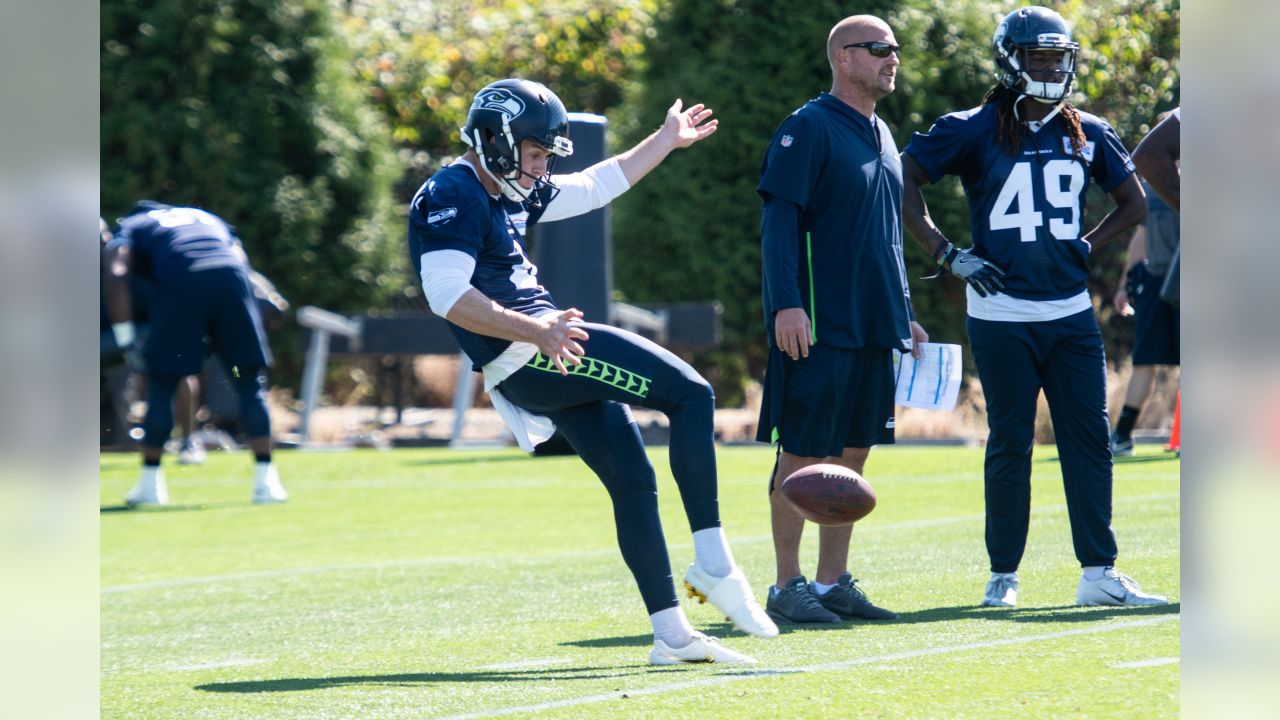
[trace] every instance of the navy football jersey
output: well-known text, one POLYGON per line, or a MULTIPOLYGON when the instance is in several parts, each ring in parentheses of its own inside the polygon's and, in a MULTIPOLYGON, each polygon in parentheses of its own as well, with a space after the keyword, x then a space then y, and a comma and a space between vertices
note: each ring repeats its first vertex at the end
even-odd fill
POLYGON ((798 234, 792 238, 763 237, 763 283, 766 334, 773 345, 774 313, 786 307, 803 307, 809 317, 816 342, 844 348, 871 347, 909 349, 911 308, 903 255, 901 215, 902 169, 898 150, 888 129, 878 118, 868 118, 829 93, 822 93, 785 119, 775 133, 764 158, 757 192, 768 202, 770 196, 796 204, 801 212, 798 234))
POLYGON ((248 272, 249 266, 246 254, 230 226, 212 214, 196 208, 171 206, 142 200, 123 218, 112 242, 129 244, 131 254, 131 271, 162 285, 177 281, 186 273, 216 268, 237 268, 248 272))
MULTIPOLYGON (((416 276, 421 277, 422 254, 442 250, 462 251, 477 261, 470 285, 505 308, 531 316, 538 316, 557 309, 550 294, 537 280, 537 269, 526 255, 522 245, 526 229, 541 217, 549 198, 545 195, 541 206, 531 210, 521 203, 489 195, 469 165, 453 164, 440 170, 418 189, 410 206, 408 248, 416 276)), ((449 326, 459 344, 478 370, 503 352, 512 342, 471 332, 449 322, 449 326)))
POLYGON ((1079 110, 1086 145, 1080 157, 1075 156, 1065 123, 1059 114, 1037 131, 1025 130, 1017 156, 1010 154, 996 139, 996 103, 940 117, 927 133, 915 133, 904 152, 916 160, 935 183, 944 175, 959 175, 969 202, 971 232, 975 253, 1000 267, 1007 275, 1006 294, 1026 300, 1059 300, 1077 295, 1087 287, 1089 246, 1082 239, 1082 216, 1090 181, 1096 181, 1104 192, 1111 192, 1134 172, 1133 162, 1114 130, 1098 117, 1079 110))

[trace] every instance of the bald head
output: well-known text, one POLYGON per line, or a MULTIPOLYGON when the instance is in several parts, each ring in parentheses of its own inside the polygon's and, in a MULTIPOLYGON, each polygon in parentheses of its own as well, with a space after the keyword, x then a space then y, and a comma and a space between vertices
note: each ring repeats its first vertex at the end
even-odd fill
POLYGON ((830 31, 827 43, 827 55, 830 66, 835 69, 836 55, 843 46, 852 43, 872 41, 883 39, 886 33, 891 37, 891 30, 886 22, 872 15, 854 15, 846 18, 837 23, 830 31))

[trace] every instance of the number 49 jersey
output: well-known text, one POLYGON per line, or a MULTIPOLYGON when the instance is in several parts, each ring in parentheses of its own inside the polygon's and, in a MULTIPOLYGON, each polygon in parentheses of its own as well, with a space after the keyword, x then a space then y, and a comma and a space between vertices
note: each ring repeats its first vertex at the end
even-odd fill
POLYGON ((947 174, 960 176, 969 203, 971 231, 975 253, 1002 268, 1008 276, 1005 292, 1012 297, 1030 300, 1059 300, 1077 295, 1087 287, 1089 247, 1081 238, 1085 198, 1091 180, 1109 194, 1135 171, 1131 158, 1113 129, 1097 116, 1079 111, 1086 144, 1077 156, 1061 114, 1037 130, 1025 129, 1017 155, 1011 154, 996 139, 996 103, 940 117, 927 133, 915 133, 904 152, 917 161, 934 183, 947 174))

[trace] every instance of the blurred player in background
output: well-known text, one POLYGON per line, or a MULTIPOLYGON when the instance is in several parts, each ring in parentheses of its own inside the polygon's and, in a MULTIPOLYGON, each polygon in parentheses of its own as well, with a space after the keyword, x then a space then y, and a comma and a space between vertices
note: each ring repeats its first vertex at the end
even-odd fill
MULTIPOLYGON (((145 397, 145 369, 141 349, 149 332, 153 285, 138 274, 132 274, 129 279, 131 318, 136 331, 136 340, 132 348, 119 348, 112 333, 104 286, 100 292, 100 359, 102 391, 104 395, 105 431, 103 439, 107 445, 122 446, 129 442, 130 398, 140 399, 145 397)), ((199 383, 198 376, 189 376, 179 382, 174 405, 175 418, 182 436, 178 454, 179 464, 199 464, 205 461, 205 450, 194 430, 199 383)), ((100 252, 110 242, 113 236, 106 221, 100 218, 100 252)))
POLYGON ((843 19, 831 29, 825 50, 832 70, 832 87, 787 117, 775 133, 765 156, 758 191, 762 198, 762 253, 765 324, 770 349, 757 440, 777 444, 777 459, 768 485, 777 578, 768 591, 766 610, 776 621, 790 623, 836 623, 843 619, 895 619, 897 614, 872 604, 847 569, 852 526, 819 528, 819 552, 814 583, 808 583, 801 570, 799 551, 805 521, 779 491, 785 479, 803 467, 823 462, 840 464, 861 474, 872 445, 894 443, 895 383, 892 350, 919 352, 914 346, 929 339, 913 316, 903 258, 901 217, 902 173, 897 147, 886 125, 874 114, 875 103, 893 90, 899 60, 893 31, 879 18, 863 15, 843 19))
POLYGON ((1030 518, 1031 462, 1038 394, 1044 389, 1056 435, 1075 553, 1083 569, 1075 598, 1080 605, 1147 605, 1167 603, 1165 597, 1144 593, 1135 581, 1113 569, 1118 552, 1112 528, 1112 470, 1106 402, 1106 371, 1103 344, 1086 286, 1089 253, 1144 219, 1146 203, 1127 151, 1109 124, 1069 104, 1078 48, 1064 19, 1042 7, 1026 7, 1007 15, 991 40, 1000 80, 978 107, 940 117, 926 134, 915 133, 903 156, 905 181, 904 220, 913 236, 944 270, 967 281, 968 333, 987 405, 989 433, 985 462, 986 540, 991 572, 982 606, 1015 606, 1019 588, 1017 573, 1025 548, 1030 518), (960 176, 970 205, 972 250, 957 249, 931 221, 920 187, 950 174, 960 176), (1095 181, 1118 205, 1090 231, 1083 233, 1082 218, 1089 182, 1095 181))
POLYGON ((1113 297, 1113 305, 1122 315, 1135 317, 1135 334, 1132 361, 1133 369, 1129 379, 1121 412, 1111 439, 1111 449, 1114 456, 1134 456, 1133 428, 1151 392, 1157 366, 1178 366, 1180 362, 1180 314, 1178 306, 1161 298, 1167 274, 1181 246, 1178 216, 1155 192, 1147 192, 1147 220, 1135 232, 1129 244, 1123 282, 1113 297))
POLYGON ((1139 172, 1156 192, 1175 213, 1180 213, 1180 107, 1176 107, 1157 124, 1144 138, 1135 150, 1133 160, 1139 172))
POLYGON ((630 188, 673 151, 712 135, 718 123, 701 103, 683 110, 679 99, 668 111, 664 125, 634 148, 576 174, 551 176, 554 159, 572 154, 566 109, 556 95, 538 83, 509 78, 484 87, 475 97, 462 133, 468 152, 424 183, 410 205, 409 251, 431 309, 445 319, 522 448, 529 451, 557 428, 604 484, 612 501, 620 550, 637 583, 652 622, 655 639, 649 662, 663 665, 690 662, 755 662, 692 628, 678 603, 658 512, 655 476, 628 405, 633 404, 664 411, 671 423, 670 463, 693 535, 695 560, 684 577, 690 588, 716 604, 742 631, 769 638, 779 632, 751 595, 746 578, 734 562, 720 523, 713 432, 714 395, 709 384, 690 366, 661 347, 635 334, 584 320, 578 309, 558 310, 522 247, 527 226, 575 216, 599 208, 630 188))
POLYGON ((124 496, 129 505, 164 505, 170 501, 160 464, 173 425, 172 401, 178 384, 203 368, 205 335, 231 371, 241 401, 240 416, 256 461, 252 500, 256 503, 278 503, 288 499, 271 458, 270 424, 265 401, 265 371, 271 360, 249 278, 249 265, 242 247, 229 226, 212 214, 199 209, 141 201, 123 218, 105 253, 103 284, 115 341, 127 352, 138 352, 137 329, 132 321, 129 279, 134 273, 151 281, 154 288, 150 334, 141 351, 148 381, 147 406, 142 445, 143 467, 138 484, 124 496))

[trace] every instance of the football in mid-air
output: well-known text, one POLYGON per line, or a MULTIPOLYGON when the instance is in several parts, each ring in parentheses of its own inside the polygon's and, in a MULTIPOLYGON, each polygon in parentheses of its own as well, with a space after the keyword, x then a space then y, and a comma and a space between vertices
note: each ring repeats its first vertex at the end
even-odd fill
POLYGON ((866 480, 850 469, 836 464, 819 463, 802 468, 785 479, 782 486, 782 494, 804 518, 820 525, 835 526, 849 525, 863 518, 873 510, 876 504, 876 493, 866 480))

